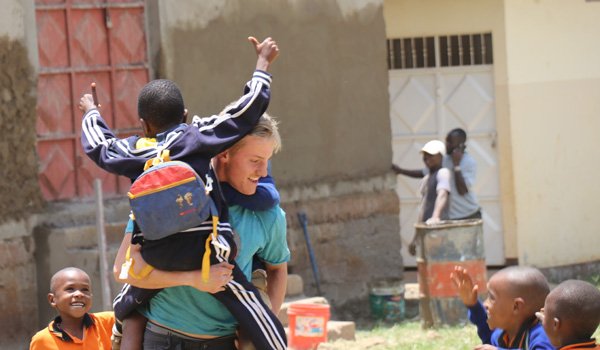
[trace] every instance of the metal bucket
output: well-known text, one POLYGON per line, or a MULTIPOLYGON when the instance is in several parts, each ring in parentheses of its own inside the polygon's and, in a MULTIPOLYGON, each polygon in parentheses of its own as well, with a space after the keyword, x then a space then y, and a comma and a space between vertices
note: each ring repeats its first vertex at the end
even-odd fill
POLYGON ((437 225, 415 224, 419 248, 417 258, 418 277, 420 292, 420 313, 422 321, 424 327, 435 327, 443 325, 457 325, 467 323, 467 310, 458 296, 458 292, 452 282, 450 276, 456 265, 466 268, 476 284, 478 284, 480 293, 486 293, 486 281, 487 277, 483 244, 482 219, 475 220, 468 220, 446 221, 437 225))
POLYGON ((405 312, 404 289, 404 284, 401 279, 382 279, 374 282, 369 285, 370 293, 369 298, 371 313, 374 319, 389 322, 401 322, 404 318, 405 312))

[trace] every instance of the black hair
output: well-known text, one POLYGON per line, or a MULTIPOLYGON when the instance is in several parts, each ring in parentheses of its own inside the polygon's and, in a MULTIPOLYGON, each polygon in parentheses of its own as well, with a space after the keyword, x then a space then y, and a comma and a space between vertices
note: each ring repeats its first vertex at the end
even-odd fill
POLYGON ((548 298, 554 301, 554 316, 558 318, 564 323, 569 323, 575 332, 574 336, 579 339, 590 339, 600 323, 600 290, 595 286, 587 282, 578 280, 567 280, 558 285, 551 293, 552 298, 548 298))
POLYGON ((75 267, 67 267, 58 271, 51 277, 50 284, 50 292, 55 294, 56 290, 56 284, 58 279, 68 272, 75 272, 80 273, 84 275, 90 280, 90 278, 88 274, 83 270, 75 267))
POLYGON ((179 88, 174 82, 164 79, 158 79, 148 82, 142 89, 138 97, 138 116, 146 121, 150 125, 160 130, 182 122, 185 108, 182 95, 179 88))
POLYGON ((456 129, 452 129, 448 134, 449 135, 455 134, 460 137, 463 143, 466 142, 467 138, 467 135, 465 131, 461 128, 454 128, 456 129))
POLYGON ((533 267, 523 266, 509 266, 497 272, 498 275, 505 275, 509 284, 508 288, 509 288, 513 297, 520 297, 525 301, 527 308, 531 311, 531 315, 543 307, 546 296, 549 294, 550 290, 547 280, 543 274, 537 269, 533 267))

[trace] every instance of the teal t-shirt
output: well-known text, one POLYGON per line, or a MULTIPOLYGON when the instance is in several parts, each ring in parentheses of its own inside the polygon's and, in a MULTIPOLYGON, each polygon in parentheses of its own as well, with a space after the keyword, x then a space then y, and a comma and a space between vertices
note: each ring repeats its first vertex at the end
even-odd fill
MULTIPOLYGON (((237 322, 231 313, 216 299, 209 293, 199 291, 193 287, 182 286, 165 289, 152 298, 148 304, 139 310, 148 319, 172 329, 191 334, 221 336, 230 335, 236 332, 237 322)), ((239 206, 229 207, 230 222, 239 238, 238 255, 235 260, 246 276, 250 281, 252 270, 252 259, 255 254, 268 264, 275 265, 289 261, 290 254, 286 238, 286 224, 285 213, 278 205, 266 211, 252 211, 239 206)))

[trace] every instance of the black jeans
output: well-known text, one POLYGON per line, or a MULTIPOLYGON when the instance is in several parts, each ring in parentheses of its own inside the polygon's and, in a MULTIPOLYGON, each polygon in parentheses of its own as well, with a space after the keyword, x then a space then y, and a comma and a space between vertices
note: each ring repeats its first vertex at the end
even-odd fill
POLYGON ((158 334, 146 328, 144 335, 143 349, 146 350, 235 350, 235 336, 230 336, 204 340, 181 336, 173 332, 169 332, 166 334, 158 334))
POLYGON ((480 219, 482 218, 481 209, 479 209, 474 213, 465 217, 453 219, 451 220, 459 220, 476 219, 480 219))

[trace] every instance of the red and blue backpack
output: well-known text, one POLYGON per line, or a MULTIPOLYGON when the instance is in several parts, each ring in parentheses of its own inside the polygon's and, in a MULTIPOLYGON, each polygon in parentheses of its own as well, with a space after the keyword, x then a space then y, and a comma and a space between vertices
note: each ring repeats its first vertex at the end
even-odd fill
MULTIPOLYGON (((206 242, 204 255, 202 261, 202 275, 204 280, 208 279, 210 260, 210 242, 217 239, 218 234, 217 227, 219 220, 215 204, 209 194, 212 189, 212 181, 205 184, 202 179, 190 165, 184 162, 170 160, 169 151, 158 148, 157 157, 147 161, 143 172, 131 185, 128 195, 133 219, 143 234, 145 240, 158 240, 188 229, 199 226, 203 222, 212 217, 213 229, 206 242)), ((133 262, 130 258, 128 249, 126 260, 129 265, 123 269, 136 278, 142 278, 150 272, 152 268, 146 269, 140 274, 133 273, 133 262)))

